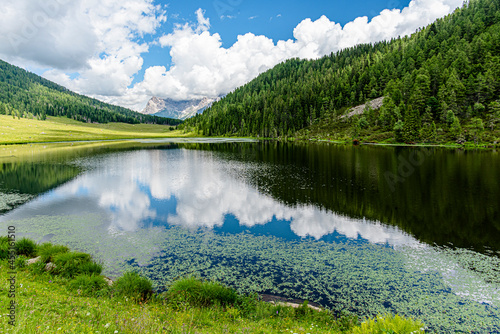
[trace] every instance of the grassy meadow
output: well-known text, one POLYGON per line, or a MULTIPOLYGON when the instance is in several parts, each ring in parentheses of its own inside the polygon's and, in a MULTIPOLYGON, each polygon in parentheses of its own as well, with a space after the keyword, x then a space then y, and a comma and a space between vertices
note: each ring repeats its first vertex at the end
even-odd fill
POLYGON ((78 141, 95 140, 112 140, 123 139, 148 138, 185 137, 190 135, 164 125, 112 123, 103 124, 83 123, 64 117, 48 117, 43 121, 34 119, 20 118, 4 115, 0 115, 0 144, 16 144, 29 143, 52 142, 78 141))

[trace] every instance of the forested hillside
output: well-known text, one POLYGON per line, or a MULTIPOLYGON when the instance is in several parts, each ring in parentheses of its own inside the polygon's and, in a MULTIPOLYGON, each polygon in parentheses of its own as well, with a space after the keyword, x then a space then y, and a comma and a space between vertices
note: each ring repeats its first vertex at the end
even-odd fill
POLYGON ((114 122, 121 122, 134 124, 143 123, 178 125, 182 121, 152 116, 143 115, 128 109, 112 105, 74 93, 65 88, 34 74, 0 60, 0 113, 22 117, 45 119, 47 115, 52 116, 65 116, 79 121, 103 123, 114 122))
POLYGON ((500 6, 499 0, 472 0, 461 8, 408 37, 399 38, 374 44, 359 45, 313 61, 292 59, 278 65, 232 93, 200 115, 187 121, 185 127, 197 130, 206 135, 233 135, 271 137, 312 137, 336 139, 359 138, 370 140, 397 142, 437 142, 494 141, 499 139, 500 107, 500 6), (378 111, 367 107, 361 115, 346 118, 349 108, 381 96, 387 97, 378 111))

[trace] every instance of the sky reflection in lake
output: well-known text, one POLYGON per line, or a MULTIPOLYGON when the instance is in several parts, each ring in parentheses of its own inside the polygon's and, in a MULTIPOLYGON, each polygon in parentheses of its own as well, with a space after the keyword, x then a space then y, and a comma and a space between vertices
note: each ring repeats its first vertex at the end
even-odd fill
MULTIPOLYGON (((151 223, 174 225, 192 229, 222 227, 228 215, 234 216, 241 226, 250 228, 259 225, 264 225, 274 220, 289 222, 291 230, 299 237, 311 237, 318 239, 335 232, 353 239, 361 238, 374 243, 387 243, 391 245, 414 244, 416 240, 394 227, 385 226, 380 223, 351 218, 323 210, 311 205, 288 206, 260 192, 242 179, 240 175, 235 175, 242 167, 239 162, 230 162, 217 159, 212 152, 185 150, 144 151, 112 155, 104 159, 84 162, 93 166, 91 170, 40 198, 9 214, 10 219, 18 219, 24 216, 45 214, 49 207, 51 214, 57 214, 54 210, 78 214, 82 211, 100 212, 108 217, 108 230, 133 232, 151 223), (75 202, 86 203, 75 206, 75 202)), ((260 173, 266 173, 266 166, 255 166, 249 165, 244 168, 258 168, 260 173)))

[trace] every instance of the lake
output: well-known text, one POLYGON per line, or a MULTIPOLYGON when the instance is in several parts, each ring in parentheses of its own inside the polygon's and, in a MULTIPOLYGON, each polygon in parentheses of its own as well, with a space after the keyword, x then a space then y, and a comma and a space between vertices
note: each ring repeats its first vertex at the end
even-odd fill
POLYGON ((5 234, 8 226, 15 225, 18 236, 28 236, 40 242, 49 241, 90 253, 105 264, 105 275, 115 278, 126 270, 137 270, 153 280, 158 291, 165 289, 176 278, 192 275, 223 282, 242 292, 255 292, 309 300, 336 311, 352 312, 363 317, 390 312, 422 319, 433 332, 500 332, 500 157, 497 151, 469 151, 428 148, 409 148, 240 141, 205 139, 180 139, 90 143, 25 145, 0 147, 0 227, 5 234))

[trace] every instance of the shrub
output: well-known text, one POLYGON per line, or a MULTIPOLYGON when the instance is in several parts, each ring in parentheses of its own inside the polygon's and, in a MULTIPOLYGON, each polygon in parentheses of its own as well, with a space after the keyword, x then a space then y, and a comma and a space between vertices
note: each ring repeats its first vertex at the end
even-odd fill
POLYGON ((152 284, 150 280, 146 278, 141 276, 135 272, 126 272, 123 276, 119 278, 113 286, 115 291, 118 296, 126 297, 130 298, 135 301, 146 301, 151 297, 152 293, 152 284))
POLYGON ((215 305, 226 307, 226 306, 238 304, 239 300, 239 297, 235 290, 216 282, 204 282, 199 279, 192 277, 176 281, 169 289, 167 294, 170 301, 176 303, 180 301, 185 301, 192 306, 199 307, 207 307, 215 305))
POLYGON ((107 288, 108 286, 103 276, 97 275, 79 275, 74 279, 69 282, 69 286, 71 290, 79 291, 79 295, 86 296, 99 295, 99 292, 107 288))
POLYGON ((424 325, 417 321, 411 319, 407 319, 403 318, 398 315, 393 316, 391 315, 386 315, 384 316, 379 316, 375 319, 369 319, 361 324, 360 327, 353 328, 352 332, 353 334, 370 333, 378 334, 387 333, 424 333, 424 325))
POLYGON ((82 274, 90 275, 94 274, 99 275, 102 271, 102 265, 94 262, 89 254, 77 252, 69 252, 65 253, 60 253, 54 256, 54 263, 56 267, 54 271, 55 273, 67 278, 72 278, 82 274))
POLYGON ((44 243, 38 247, 38 255, 41 256, 41 261, 45 263, 54 262, 54 258, 56 255, 69 252, 69 248, 65 246, 59 245, 54 245, 50 243, 44 243))
POLYGON ((35 242, 31 240, 26 238, 22 238, 21 240, 15 242, 15 248, 17 255, 24 255, 30 258, 36 256, 37 250, 37 246, 35 242))

